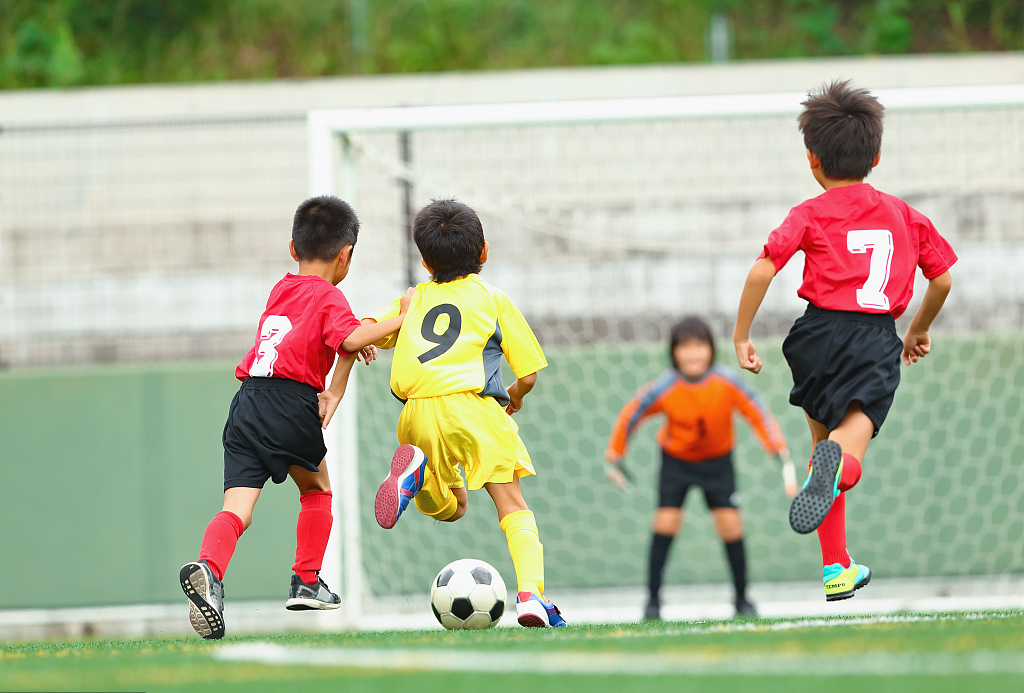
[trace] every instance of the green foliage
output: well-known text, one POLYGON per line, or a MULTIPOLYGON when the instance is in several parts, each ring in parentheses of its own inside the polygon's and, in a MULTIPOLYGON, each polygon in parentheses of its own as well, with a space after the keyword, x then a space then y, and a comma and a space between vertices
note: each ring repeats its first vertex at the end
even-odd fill
POLYGON ((344 74, 514 68, 552 66, 655 63, 704 60, 709 17, 714 13, 727 15, 734 34, 734 58, 745 59, 887 53, 1023 49, 1024 45, 1024 4, 1016 0, 721 0, 607 0, 601 3, 570 0, 108 0, 0 0, 0 87, 10 88, 148 82, 291 77, 344 74))

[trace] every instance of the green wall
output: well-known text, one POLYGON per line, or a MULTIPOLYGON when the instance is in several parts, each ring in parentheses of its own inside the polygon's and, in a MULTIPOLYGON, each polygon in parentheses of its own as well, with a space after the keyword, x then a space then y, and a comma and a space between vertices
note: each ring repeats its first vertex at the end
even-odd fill
MULTIPOLYGON (((0 380, 0 463, 4 477, 0 492, 0 585, 0 608, 77 606, 172 601, 182 598, 176 572, 184 562, 195 559, 206 522, 220 509, 223 476, 220 437, 230 400, 237 387, 230 362, 145 367, 107 367, 2 374, 0 380)), ((294 524, 299 502, 291 489, 272 488, 260 499, 254 524, 240 543, 227 585, 227 597, 239 599, 286 598, 294 549, 294 524)))
MULTIPOLYGON (((222 482, 221 430, 236 383, 231 362, 129 367, 100 367, 0 374, 0 585, 0 608, 80 606, 181 600, 176 573, 181 564, 195 558, 206 522, 220 509, 222 482)), ((890 418, 868 453, 863 480, 848 502, 851 553, 883 576, 1024 573, 1024 361, 1019 336, 936 337, 935 352, 920 365, 907 369, 890 418)), ((638 483, 623 493, 605 483, 602 453, 613 416, 638 387, 664 370, 663 346, 548 348, 549 363, 517 418, 539 474, 524 481, 524 494, 539 518, 549 589, 643 584, 656 470, 653 424, 638 432, 628 458, 638 483)), ((491 503, 483 491, 471 494, 469 514, 457 524, 435 523, 412 511, 393 532, 379 529, 373 519, 372 498, 396 444, 395 426, 401 406, 387 391, 389 355, 378 363, 359 369, 360 491, 365 573, 376 594, 420 593, 443 564, 460 557, 478 557, 493 563, 511 585, 515 575, 491 503)), ((796 536, 788 527, 779 470, 740 423, 736 459, 753 581, 813 579, 820 568, 816 538, 796 536)), ((283 599, 288 586, 298 503, 293 485, 268 485, 257 506, 253 524, 241 541, 225 582, 228 599, 283 599)), ((699 492, 689 496, 686 527, 674 547, 666 580, 683 583, 725 580, 724 559, 699 492)), ((759 377, 746 376, 778 418, 799 466, 810 452, 801 412, 787 404, 790 378, 777 343, 758 344, 767 365, 759 377)))

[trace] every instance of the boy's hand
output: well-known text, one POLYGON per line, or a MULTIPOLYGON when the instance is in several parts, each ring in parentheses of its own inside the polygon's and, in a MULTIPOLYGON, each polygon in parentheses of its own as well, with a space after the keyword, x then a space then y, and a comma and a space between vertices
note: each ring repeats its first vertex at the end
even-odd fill
POLYGON ((763 365, 761 359, 757 354, 754 345, 751 340, 747 339, 739 342, 735 342, 735 348, 740 367, 746 370, 752 371, 755 375, 759 373, 763 365))
POLYGON ((378 353, 377 347, 374 345, 370 345, 365 347, 356 353, 356 359, 362 361, 367 365, 369 365, 371 361, 376 360, 378 353))
POLYGON ((905 365, 909 366, 927 355, 930 351, 930 337, 928 331, 920 332, 910 329, 907 333, 903 341, 902 359, 905 365))
POLYGON ((511 415, 519 411, 522 407, 525 396, 532 390, 536 383, 536 372, 519 378, 506 389, 510 399, 510 403, 506 407, 506 413, 511 415))
POLYGON ((610 483, 622 490, 625 490, 628 486, 628 480, 620 467, 616 466, 609 466, 606 471, 606 475, 610 483))
POLYGON ((610 483, 623 490, 627 488, 630 478, 622 462, 623 456, 619 454, 610 448, 605 450, 605 456, 609 466, 606 470, 606 475, 610 483))
POLYGON ((411 303, 411 301, 416 291, 416 287, 409 287, 400 301, 400 315, 404 315, 407 311, 411 303))
POLYGON ((524 398, 518 395, 516 391, 516 384, 514 383, 507 388, 508 394, 511 402, 506 407, 506 413, 510 415, 515 414, 522 409, 524 398))
POLYGON ((322 428, 326 430, 330 421, 337 409, 341 400, 341 396, 334 393, 330 389, 318 394, 319 417, 322 423, 322 428))
POLYGON ((791 498, 795 496, 797 492, 797 482, 795 473, 795 469, 790 456, 788 450, 784 450, 779 453, 779 457, 782 463, 782 474, 784 482, 785 492, 787 497, 791 498))

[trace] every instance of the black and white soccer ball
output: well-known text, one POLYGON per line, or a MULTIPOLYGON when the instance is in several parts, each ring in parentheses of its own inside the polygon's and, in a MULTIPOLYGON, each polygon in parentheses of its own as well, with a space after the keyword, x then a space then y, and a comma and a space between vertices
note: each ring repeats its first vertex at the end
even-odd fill
POLYGON ((431 607, 435 616, 445 629, 484 629, 494 627, 502 617, 507 597, 506 587, 498 571, 486 562, 474 559, 461 559, 448 564, 438 574, 431 585, 431 607))

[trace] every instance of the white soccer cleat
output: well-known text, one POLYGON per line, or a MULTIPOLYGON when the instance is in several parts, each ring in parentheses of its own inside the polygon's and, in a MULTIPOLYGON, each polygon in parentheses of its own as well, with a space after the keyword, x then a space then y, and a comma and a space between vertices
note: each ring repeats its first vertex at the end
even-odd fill
POLYGON ((563 627, 567 625, 559 610, 552 602, 537 594, 528 592, 517 592, 517 619, 519 624, 524 627, 563 627))

